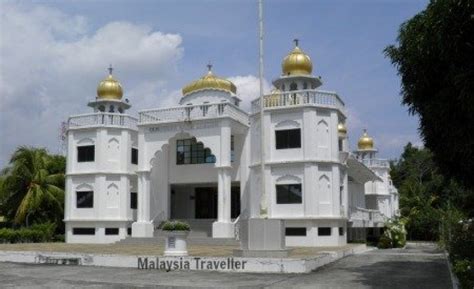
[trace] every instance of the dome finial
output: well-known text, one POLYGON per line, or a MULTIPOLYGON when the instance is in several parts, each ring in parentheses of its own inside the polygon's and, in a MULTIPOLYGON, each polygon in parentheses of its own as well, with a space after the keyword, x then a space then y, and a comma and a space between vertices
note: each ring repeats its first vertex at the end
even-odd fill
POLYGON ((112 75, 113 69, 112 64, 109 64, 108 71, 109 71, 109 75, 112 75))
POLYGON ((298 47, 299 41, 299 40, 300 39, 296 38, 293 40, 295 44, 295 47, 298 47))
POLYGON ((212 70, 212 66, 213 67, 212 63, 209 61, 207 65, 208 71, 209 72, 213 71, 212 70))

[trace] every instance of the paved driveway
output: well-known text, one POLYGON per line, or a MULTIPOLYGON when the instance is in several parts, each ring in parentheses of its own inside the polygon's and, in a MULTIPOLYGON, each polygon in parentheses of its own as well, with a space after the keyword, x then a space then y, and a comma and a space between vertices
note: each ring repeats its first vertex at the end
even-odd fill
POLYGON ((375 250, 366 253, 345 258, 309 274, 295 275, 228 273, 200 272, 168 272, 77 266, 64 266, 0 263, 0 288, 103 288, 299 288, 332 289, 383 288, 446 289, 451 288, 450 279, 446 261, 443 255, 432 246, 424 245, 401 250, 375 250))

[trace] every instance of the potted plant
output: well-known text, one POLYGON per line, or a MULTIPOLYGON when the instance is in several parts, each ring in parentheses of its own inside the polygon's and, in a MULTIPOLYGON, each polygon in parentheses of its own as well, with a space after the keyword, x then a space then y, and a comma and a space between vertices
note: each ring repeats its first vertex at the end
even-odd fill
POLYGON ((167 221, 163 223, 162 228, 163 231, 166 236, 166 241, 164 255, 167 256, 188 256, 187 247, 187 237, 190 231, 190 227, 187 223, 180 221, 167 221))

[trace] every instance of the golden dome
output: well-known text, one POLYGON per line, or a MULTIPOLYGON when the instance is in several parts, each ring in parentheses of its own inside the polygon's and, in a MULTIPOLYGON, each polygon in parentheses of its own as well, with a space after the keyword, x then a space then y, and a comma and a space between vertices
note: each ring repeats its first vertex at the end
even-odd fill
POLYGON ((183 97, 189 94, 200 90, 209 89, 221 90, 229 92, 236 93, 236 87, 231 81, 218 77, 213 74, 211 69, 213 65, 208 65, 208 73, 204 76, 197 80, 192 82, 184 87, 182 90, 183 97))
POLYGON ((105 79, 100 82, 97 88, 97 98, 100 99, 108 99, 119 100, 123 97, 123 92, 121 84, 112 76, 112 67, 109 67, 109 74, 105 79))
POLYGON ((361 150, 370 150, 374 149, 374 143, 373 138, 372 138, 368 135, 366 130, 364 130, 364 132, 362 136, 360 138, 358 142, 358 149, 361 150))
POLYGON ((284 59, 282 63, 282 67, 283 75, 310 75, 312 72, 312 67, 313 69, 312 63, 310 57, 301 50, 298 46, 298 41, 299 40, 295 39, 295 47, 284 59))
POLYGON ((347 129, 344 123, 339 123, 337 127, 338 131, 339 134, 346 135, 347 133, 347 129))

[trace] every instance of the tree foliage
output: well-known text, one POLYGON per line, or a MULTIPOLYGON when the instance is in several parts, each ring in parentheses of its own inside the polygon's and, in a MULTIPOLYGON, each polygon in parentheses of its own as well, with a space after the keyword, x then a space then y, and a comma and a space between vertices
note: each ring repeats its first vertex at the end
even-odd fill
POLYGON ((402 81, 402 102, 409 107, 409 111, 420 116, 420 131, 426 147, 432 151, 434 159, 445 176, 451 176, 468 187, 474 188, 474 179, 471 175, 474 171, 474 106, 474 0, 432 0, 426 9, 401 25, 397 45, 393 45, 386 48, 385 53, 397 68, 402 81))
POLYGON ((467 215, 474 215, 474 197, 471 191, 464 188, 455 181, 451 179, 444 177, 433 160, 433 154, 427 149, 414 148, 409 142, 405 147, 403 152, 399 160, 391 163, 391 176, 394 184, 398 189, 400 196, 400 211, 402 216, 408 218, 406 225, 409 239, 434 240, 439 239, 440 231, 441 221, 449 211, 456 209, 467 215))
POLYGON ((14 153, 11 158, 9 166, 2 171, 0 177, 0 215, 4 215, 8 221, 12 221, 17 224, 40 223, 49 221, 58 224, 61 222, 63 216, 64 196, 64 182, 65 158, 61 156, 49 155, 45 149, 32 148, 26 147, 19 147, 14 153))

